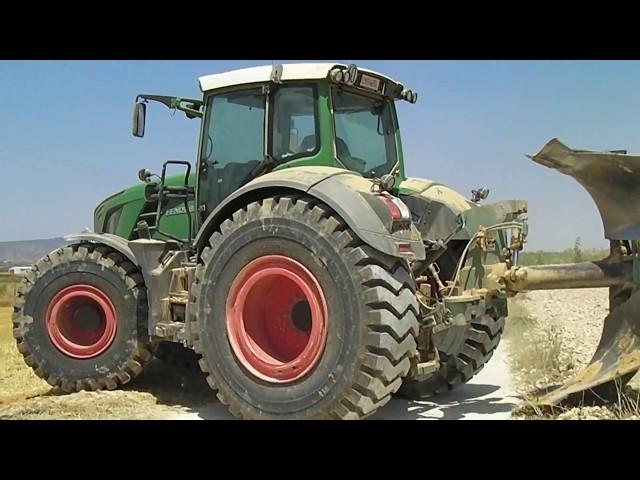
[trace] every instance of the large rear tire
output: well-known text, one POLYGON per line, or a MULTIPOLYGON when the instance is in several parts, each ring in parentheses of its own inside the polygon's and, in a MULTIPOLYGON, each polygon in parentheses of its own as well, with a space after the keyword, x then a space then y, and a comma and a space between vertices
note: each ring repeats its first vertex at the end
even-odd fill
POLYGON ((232 415, 248 419, 359 419, 370 415, 390 400, 410 368, 410 358, 416 354, 417 318, 418 306, 413 282, 406 261, 385 255, 363 244, 339 217, 326 206, 310 198, 282 196, 253 203, 233 214, 210 239, 210 245, 202 253, 202 264, 197 268, 190 308, 190 329, 195 350, 201 355, 200 365, 221 402, 228 405, 232 415))
POLYGON ((114 389, 128 383, 143 370, 143 366, 151 357, 146 341, 145 323, 147 316, 147 300, 144 282, 136 267, 122 255, 106 246, 91 244, 77 244, 61 248, 49 254, 36 263, 34 269, 26 275, 16 293, 13 318, 13 334, 24 360, 38 376, 67 393, 83 390, 114 389))

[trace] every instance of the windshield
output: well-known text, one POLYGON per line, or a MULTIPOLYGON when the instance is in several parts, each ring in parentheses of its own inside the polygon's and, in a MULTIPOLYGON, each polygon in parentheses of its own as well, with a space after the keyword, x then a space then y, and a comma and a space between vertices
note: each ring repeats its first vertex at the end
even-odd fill
POLYGON ((338 159, 348 168, 369 177, 378 177, 390 171, 397 162, 396 137, 390 100, 374 98, 345 91, 339 88, 333 88, 333 104, 336 139, 336 147, 338 159))

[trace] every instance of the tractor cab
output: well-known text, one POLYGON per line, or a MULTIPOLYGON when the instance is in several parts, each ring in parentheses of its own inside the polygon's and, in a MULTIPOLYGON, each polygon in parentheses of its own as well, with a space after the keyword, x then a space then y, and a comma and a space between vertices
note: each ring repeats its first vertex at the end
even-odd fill
MULTIPOLYGON (((199 81, 203 96, 202 100, 139 94, 134 108, 133 135, 143 137, 147 101, 157 101, 172 109, 182 110, 188 118, 202 118, 195 179, 184 176, 184 190, 178 191, 175 186, 164 192, 175 201, 180 194, 197 206, 197 223, 203 222, 216 207, 232 193, 255 178, 274 170, 296 167, 329 167, 352 170, 367 178, 395 177, 386 184, 393 186, 396 178, 404 178, 399 130, 394 101, 405 100, 415 104, 418 95, 393 80, 378 73, 341 64, 291 64, 255 67, 201 77, 199 81), (191 180, 198 188, 187 188, 191 180)), ((156 198, 162 194, 162 186, 166 180, 163 175, 160 184, 150 189, 156 198)), ((160 232, 166 236, 176 237, 175 232, 160 232)), ((184 206, 190 212, 194 207, 184 206)), ((150 174, 143 179, 152 180, 150 174)), ((197 228, 195 223, 189 230, 197 228)))

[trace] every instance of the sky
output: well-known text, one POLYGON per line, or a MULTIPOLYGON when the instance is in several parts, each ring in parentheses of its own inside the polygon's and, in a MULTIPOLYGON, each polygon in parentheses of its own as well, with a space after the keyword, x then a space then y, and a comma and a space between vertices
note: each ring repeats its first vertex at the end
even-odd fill
MULTIPOLYGON (((529 201, 529 250, 570 248, 579 235, 585 248, 606 247, 600 216, 590 196, 571 178, 530 161, 525 155, 537 152, 549 139, 556 137, 571 148, 591 150, 627 149, 631 153, 640 153, 640 61, 395 61, 340 59, 339 63, 351 63, 386 74, 420 94, 417 103, 397 102, 407 175, 437 180, 468 196, 471 190, 484 185, 492 191, 485 203, 515 198, 529 201)), ((0 107, 0 241, 57 237, 92 227, 93 208, 105 197, 137 182, 137 172, 142 166, 158 173, 166 159, 195 161, 199 122, 172 113, 158 103, 148 106, 145 139, 131 137, 131 108, 138 92, 200 98, 197 77, 244 67, 293 61, 282 59, 231 61, 0 61, 0 90, 4 92, 0 107)))

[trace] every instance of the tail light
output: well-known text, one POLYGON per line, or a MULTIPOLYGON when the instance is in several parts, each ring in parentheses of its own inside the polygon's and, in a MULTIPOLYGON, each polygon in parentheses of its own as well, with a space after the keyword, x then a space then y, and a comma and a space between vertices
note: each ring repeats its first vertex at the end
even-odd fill
POLYGON ((391 233, 402 230, 406 230, 410 228, 411 216, 410 210, 408 208, 399 198, 385 194, 376 197, 383 202, 388 209, 392 218, 391 233))
POLYGON ((399 198, 384 194, 377 197, 386 205, 390 212, 394 221, 399 220, 410 220, 410 212, 408 208, 399 198))

